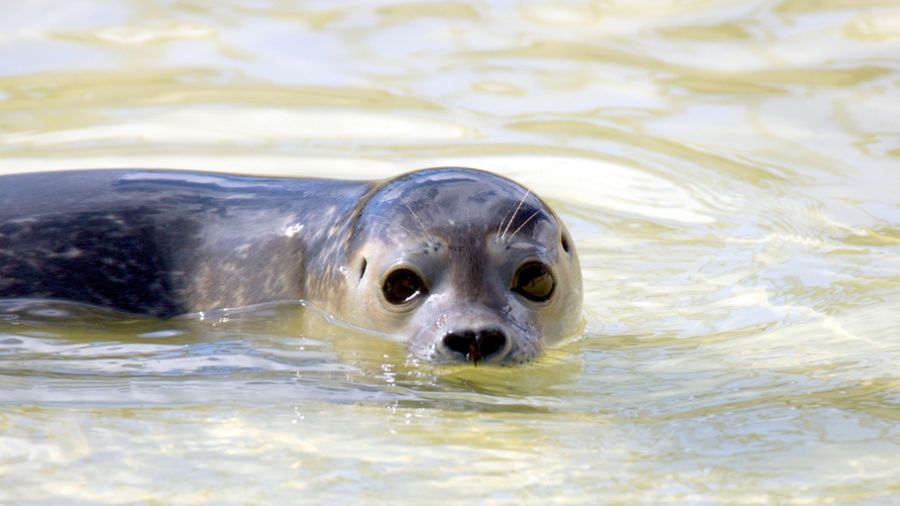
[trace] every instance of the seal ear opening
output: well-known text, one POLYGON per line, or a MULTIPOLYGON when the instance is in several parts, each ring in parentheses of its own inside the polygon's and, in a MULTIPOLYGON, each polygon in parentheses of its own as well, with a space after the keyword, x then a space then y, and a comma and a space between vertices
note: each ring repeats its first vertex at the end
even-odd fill
POLYGON ((570 243, 569 239, 565 233, 564 232, 561 236, 561 245, 563 249, 567 254, 570 253, 570 243))
POLYGON ((366 271, 367 265, 367 259, 363 256, 359 272, 359 279, 361 280, 363 277, 366 271))

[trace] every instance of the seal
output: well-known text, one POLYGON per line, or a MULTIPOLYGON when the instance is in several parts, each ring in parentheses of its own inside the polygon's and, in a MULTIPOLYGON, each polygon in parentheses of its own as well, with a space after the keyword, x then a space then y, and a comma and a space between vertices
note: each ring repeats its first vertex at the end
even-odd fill
POLYGON ((272 178, 166 170, 85 170, 0 176, 0 297, 62 299, 162 317, 281 300, 304 299, 349 324, 407 339, 412 355, 431 361, 509 364, 524 363, 538 356, 546 344, 577 333, 581 326, 582 287, 580 266, 572 239, 556 213, 533 193, 509 179, 476 169, 435 167, 380 181, 272 178))

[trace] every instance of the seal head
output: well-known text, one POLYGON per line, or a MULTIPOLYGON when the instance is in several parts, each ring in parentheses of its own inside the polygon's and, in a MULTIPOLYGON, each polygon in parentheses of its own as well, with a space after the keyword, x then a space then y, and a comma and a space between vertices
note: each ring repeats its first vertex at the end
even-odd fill
POLYGON ((582 283, 579 262, 571 238, 557 215, 540 199, 520 185, 502 177, 478 170, 445 168, 417 172, 394 178, 373 189, 361 205, 351 228, 345 282, 338 313, 351 323, 408 337, 413 355, 431 361, 512 364, 524 363, 536 357, 546 343, 576 334, 581 324, 582 283))

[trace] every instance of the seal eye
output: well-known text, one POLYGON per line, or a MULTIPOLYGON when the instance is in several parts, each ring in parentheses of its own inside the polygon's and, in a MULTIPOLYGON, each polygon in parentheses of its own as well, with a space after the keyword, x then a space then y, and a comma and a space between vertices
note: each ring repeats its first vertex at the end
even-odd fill
POLYGON ((400 268, 390 273, 385 280, 382 287, 382 291, 385 298, 389 303, 396 305, 405 304, 422 295, 427 292, 424 281, 417 273, 410 269, 404 268, 400 268))
POLYGON ((530 300, 536 302, 543 302, 548 300, 551 296, 555 287, 555 281, 548 267, 542 263, 538 262, 529 262, 520 267, 513 278, 512 290, 517 293, 530 300))

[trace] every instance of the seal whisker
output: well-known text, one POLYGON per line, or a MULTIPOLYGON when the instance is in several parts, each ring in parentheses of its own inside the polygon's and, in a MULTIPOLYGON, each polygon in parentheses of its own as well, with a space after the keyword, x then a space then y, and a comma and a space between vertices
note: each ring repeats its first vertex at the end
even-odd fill
POLYGON ((430 240, 435 241, 435 238, 429 232, 422 221, 416 213, 412 209, 408 202, 404 202, 405 207, 409 210, 410 213, 414 218, 422 231, 430 240))
POLYGON ((401 229, 405 232, 410 236, 414 236, 415 235, 414 232, 407 227, 398 223, 394 225, 401 229))
POLYGON ((525 193, 515 209, 500 238, 501 240, 505 240, 505 236, 522 206, 530 194, 530 188, 525 193))
POLYGON ((540 214, 540 210, 537 210, 524 221, 512 234, 507 241, 511 241, 520 230, 536 216, 540 214))
POLYGON ((502 236, 501 232, 506 222, 507 217, 509 217, 512 210, 511 208, 510 211, 508 211, 504 214, 498 227, 497 232, 496 234, 497 238, 502 240, 502 236))

